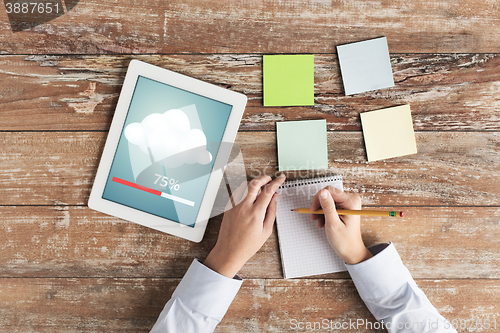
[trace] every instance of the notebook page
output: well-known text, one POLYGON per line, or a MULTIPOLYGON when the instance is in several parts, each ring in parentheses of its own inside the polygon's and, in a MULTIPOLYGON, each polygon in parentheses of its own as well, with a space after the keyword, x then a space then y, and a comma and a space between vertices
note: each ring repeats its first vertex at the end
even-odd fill
POLYGON ((284 279, 344 271, 346 270, 344 262, 335 252, 328 242, 324 229, 318 228, 315 222, 310 220, 310 214, 300 214, 290 210, 297 208, 308 208, 314 195, 321 189, 328 185, 343 189, 341 176, 326 177, 285 182, 277 192, 281 194, 277 204, 276 220, 284 279))

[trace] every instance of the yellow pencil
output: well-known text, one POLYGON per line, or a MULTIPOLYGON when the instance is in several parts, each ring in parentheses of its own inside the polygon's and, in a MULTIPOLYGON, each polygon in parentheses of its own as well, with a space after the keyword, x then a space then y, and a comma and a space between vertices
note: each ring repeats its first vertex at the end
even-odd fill
MULTIPOLYGON (((363 210, 344 210, 338 209, 337 212, 340 215, 350 215, 373 216, 382 216, 401 217, 405 216, 403 211, 385 211, 363 210)), ((292 211, 300 213, 309 214, 324 214, 323 209, 312 211, 307 208, 298 208, 296 209, 292 209, 292 211)))

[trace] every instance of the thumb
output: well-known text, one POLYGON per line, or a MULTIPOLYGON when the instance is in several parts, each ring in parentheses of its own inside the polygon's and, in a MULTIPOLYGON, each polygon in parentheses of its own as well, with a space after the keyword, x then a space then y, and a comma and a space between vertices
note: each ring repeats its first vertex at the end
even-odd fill
POLYGON ((321 190, 318 197, 319 197, 319 201, 324 213, 325 219, 325 224, 334 223, 332 224, 342 223, 339 218, 336 209, 335 203, 329 191, 325 189, 321 190))
POLYGON ((319 201, 325 215, 326 216, 336 213, 336 209, 334 201, 329 191, 325 189, 322 189, 319 194, 319 201))

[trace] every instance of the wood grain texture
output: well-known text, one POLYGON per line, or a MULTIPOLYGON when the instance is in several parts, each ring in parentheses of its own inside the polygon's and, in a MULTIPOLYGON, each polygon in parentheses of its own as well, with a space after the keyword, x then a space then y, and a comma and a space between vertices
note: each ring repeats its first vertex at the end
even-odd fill
MULTIPOLYGON (((52 332, 148 332, 178 283, 179 279, 69 279, 0 279, 0 292, 3 298, 0 308, 0 327, 9 332, 37 333, 52 332)), ((341 330, 349 332, 383 332, 382 330, 366 329, 367 322, 374 324, 375 320, 361 301, 352 282, 348 280, 327 280, 321 279, 295 280, 254 279, 245 280, 229 311, 214 332, 271 332, 282 333, 291 331, 291 320, 307 323, 321 322, 325 319, 340 324, 361 319, 366 323, 356 329, 341 330)), ((488 300, 500 298, 500 289, 496 281, 480 280, 450 280, 446 281, 418 280, 418 284, 446 319, 498 319, 500 312, 500 306, 488 300), (453 299, 453 305, 448 304, 453 299)), ((294 330, 300 332, 309 332, 312 330, 294 330)), ((481 332, 496 332, 492 329, 481 332)))
MULTIPOLYGON (((0 207, 1 221, 0 232, 6 239, 0 245, 0 277, 144 277, 181 278, 195 257, 203 261, 215 244, 220 226, 221 216, 211 219, 203 241, 197 244, 132 223, 93 211, 85 207, 35 206, 0 207)), ((393 241, 403 260, 415 278, 442 279, 465 278, 500 279, 500 224, 498 220, 500 208, 469 207, 461 208, 433 207, 403 207, 407 216, 402 219, 363 217, 362 224, 363 238, 367 246, 393 241)), ((277 235, 276 231, 257 254, 245 265, 239 274, 245 278, 282 278, 281 265, 277 235)), ((323 275, 324 278, 347 278, 347 273, 323 275)), ((390 207, 379 207, 383 210, 390 207)))
MULTIPOLYGON (((362 194, 366 204, 392 206, 407 205, 450 206, 500 206, 500 189, 497 185, 500 181, 500 138, 496 132, 416 132, 418 154, 372 163, 366 161, 363 139, 360 132, 328 132, 329 172, 343 175, 345 188, 362 194)), ((0 162, 4 169, 0 176, 0 205, 86 205, 107 133, 95 132, 0 132, 0 162)), ((241 147, 248 178, 264 174, 275 175, 277 170, 276 140, 274 132, 239 132, 235 143, 241 147)), ((299 171, 287 173, 290 178, 311 177, 315 173, 299 171)))
MULTIPOLYGON (((328 129, 329 171, 287 173, 289 179, 336 173, 343 175, 345 189, 360 194, 366 208, 405 210, 405 219, 363 217, 362 232, 366 246, 392 241, 417 282, 434 305, 447 319, 497 320, 497 329, 465 329, 458 332, 498 332, 500 324, 500 217, 500 43, 500 6, 498 1, 460 0, 299 0, 283 1, 227 0, 146 1, 142 0, 101 1, 85 0, 59 18, 26 31, 12 33, 4 7, 0 5, 0 261, 0 332, 148 332, 194 257, 204 259, 216 242, 222 216, 211 218, 203 241, 197 244, 87 209, 86 204, 129 61, 138 59, 242 93, 250 98, 235 142, 242 148, 248 178, 277 172, 275 121, 326 118, 328 129), (262 107, 262 55, 272 53, 306 53, 315 55, 315 104, 307 107, 262 107), (344 97, 335 46, 386 35, 396 87, 344 97), (419 154, 368 164, 358 115, 362 112, 410 103, 419 154)), ((216 332, 308 332, 312 330, 291 330, 290 319, 313 323, 326 319, 336 323, 360 319, 375 323, 346 272, 283 281, 276 231, 256 255, 240 270, 244 284, 216 332)), ((360 328, 341 331, 378 333, 382 330, 360 328)))
POLYGON ((315 55, 315 105, 310 107, 263 107, 262 102, 262 57, 258 55, 248 55, 217 54, 213 55, 68 56, 0 56, 0 130, 22 131, 29 130, 108 130, 129 61, 135 58, 249 95, 249 101, 240 127, 240 131, 274 131, 275 121, 323 118, 327 120, 328 130, 360 130, 359 113, 396 105, 411 104, 415 130, 472 131, 498 131, 500 127, 500 99, 498 92, 500 85, 500 56, 496 54, 423 54, 419 55, 393 54, 391 58, 396 87, 350 96, 344 96, 336 55, 315 55))
POLYGON ((336 45, 382 36, 388 37, 390 52, 434 53, 483 52, 499 52, 500 48, 497 37, 500 31, 498 2, 493 1, 463 0, 458 2, 442 0, 345 1, 331 0, 256 1, 252 0, 241 1, 235 0, 221 2, 216 0, 163 1, 125 0, 119 1, 79 1, 73 10, 54 20, 26 31, 13 33, 5 11, 0 11, 0 53, 17 54, 179 53, 334 53, 336 45))

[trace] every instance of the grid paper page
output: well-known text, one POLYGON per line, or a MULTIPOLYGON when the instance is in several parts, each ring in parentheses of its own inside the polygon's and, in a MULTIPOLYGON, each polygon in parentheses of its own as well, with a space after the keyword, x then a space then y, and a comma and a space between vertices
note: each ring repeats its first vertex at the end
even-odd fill
POLYGON ((328 242, 324 229, 318 228, 316 222, 310 221, 310 214, 301 214, 290 210, 297 208, 308 208, 314 195, 321 189, 329 185, 343 190, 341 175, 326 177, 285 182, 277 192, 281 194, 277 204, 276 220, 284 279, 344 271, 346 270, 344 262, 335 252, 328 242))

